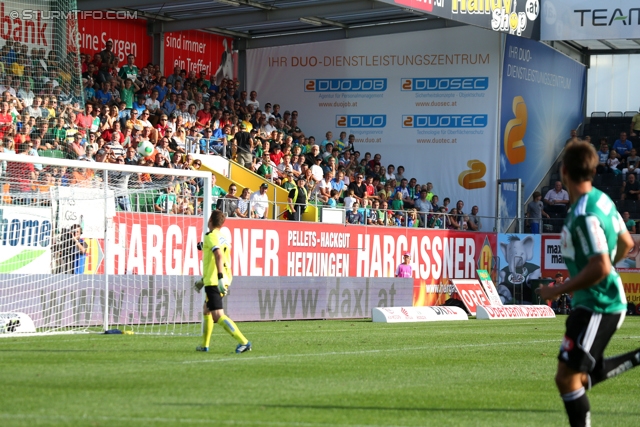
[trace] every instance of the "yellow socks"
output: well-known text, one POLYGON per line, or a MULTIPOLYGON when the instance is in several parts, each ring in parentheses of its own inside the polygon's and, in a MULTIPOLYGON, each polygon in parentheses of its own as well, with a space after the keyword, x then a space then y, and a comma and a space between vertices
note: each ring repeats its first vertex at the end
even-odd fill
MULTIPOLYGON (((217 323, 222 326, 225 330, 241 344, 247 344, 248 340, 244 336, 237 327, 235 323, 226 315, 222 315, 219 319, 217 323)), ((213 330, 213 325, 212 328, 213 330)), ((208 345, 208 340, 207 343, 208 345)))
POLYGON ((212 316, 209 314, 205 315, 204 314, 203 323, 203 347, 208 348, 210 344, 211 335, 214 328, 214 324, 212 316))

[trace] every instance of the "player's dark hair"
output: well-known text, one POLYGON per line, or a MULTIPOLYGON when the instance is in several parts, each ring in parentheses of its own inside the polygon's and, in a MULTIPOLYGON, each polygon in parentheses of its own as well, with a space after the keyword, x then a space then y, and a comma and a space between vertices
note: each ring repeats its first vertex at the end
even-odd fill
POLYGON ((581 141, 573 141, 566 146, 562 161, 568 175, 571 180, 578 183, 592 180, 596 172, 596 168, 599 162, 598 156, 593 146, 587 142, 581 141))
POLYGON ((225 221, 225 216, 223 212, 218 210, 214 210, 213 212, 212 210, 209 220, 209 224, 214 228, 221 228, 225 221))

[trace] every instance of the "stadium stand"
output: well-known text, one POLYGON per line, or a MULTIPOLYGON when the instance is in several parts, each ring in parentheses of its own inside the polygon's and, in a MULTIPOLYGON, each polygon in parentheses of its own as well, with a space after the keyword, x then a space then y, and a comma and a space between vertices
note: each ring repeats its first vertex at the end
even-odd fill
MULTIPOLYGON (((286 218, 288 192, 300 176, 308 175, 307 186, 309 206, 302 220, 317 221, 324 206, 344 207, 349 185, 356 182, 358 174, 371 179, 366 189, 367 199, 379 201, 380 210, 368 204, 360 206, 361 223, 419 227, 432 226, 466 230, 467 222, 461 214, 447 221, 448 208, 423 202, 419 213, 412 210, 422 191, 426 189, 429 203, 434 195, 427 183, 420 184, 409 175, 399 176, 388 172, 381 155, 358 152, 346 134, 320 142, 310 135, 304 134, 298 124, 305 121, 290 105, 288 110, 268 102, 260 104, 256 91, 246 91, 237 80, 223 79, 178 69, 170 76, 163 76, 157 64, 137 65, 132 54, 122 64, 113 53, 110 41, 101 53, 93 55, 71 52, 60 61, 53 50, 47 53, 42 49, 29 50, 26 44, 8 41, 1 47, 0 68, 4 74, 0 86, 3 101, 0 110, 0 152, 9 153, 23 152, 27 155, 146 166, 150 168, 149 173, 129 177, 128 188, 148 188, 148 193, 132 192, 130 203, 123 204, 119 209, 154 213, 154 201, 164 183, 155 181, 152 168, 201 168, 215 174, 223 189, 233 182, 240 187, 238 194, 246 187, 255 193, 264 182, 271 188, 268 218, 286 218), (233 162, 234 173, 228 180, 206 161, 210 156, 221 156, 233 162), (333 177, 329 189, 337 189, 336 197, 323 196, 321 178, 328 171, 333 177), (392 206, 397 192, 402 193, 403 204, 392 206), (247 136, 254 140, 253 149, 248 151, 247 136), (320 146, 319 154, 312 154, 314 145, 320 146), (338 182, 335 177, 341 172, 344 178, 338 182), (446 221, 433 221, 441 214, 446 221), (326 152, 329 142, 335 149, 326 152), (323 156, 318 164, 314 156, 323 156), (369 221, 372 216, 383 220, 369 221), (317 171, 309 175, 307 169, 317 171)), ((3 202, 15 199, 25 203, 26 197, 14 197, 16 193, 43 191, 50 187, 79 185, 72 172, 61 168, 36 168, 32 175, 21 177, 28 183, 18 189, 6 162, 0 170, 0 178, 6 184, 13 178, 14 186, 3 185, 3 202)), ((191 202, 197 205, 204 190, 196 182, 189 185, 191 202)), ((86 186, 99 177, 89 177, 81 184, 86 186)))

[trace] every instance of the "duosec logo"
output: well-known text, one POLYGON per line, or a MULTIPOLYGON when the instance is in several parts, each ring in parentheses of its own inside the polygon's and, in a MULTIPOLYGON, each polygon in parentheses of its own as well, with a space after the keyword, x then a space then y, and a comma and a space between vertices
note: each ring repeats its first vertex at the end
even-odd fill
POLYGON ((401 78, 401 91, 483 91, 488 89, 489 81, 489 77, 435 77, 431 78, 401 78))
POLYGON ((524 142, 524 138, 526 133, 528 116, 526 104, 522 96, 517 96, 513 98, 512 107, 514 118, 508 121, 504 131, 504 152, 507 159, 511 164, 516 164, 524 162, 526 158, 526 147, 524 142))

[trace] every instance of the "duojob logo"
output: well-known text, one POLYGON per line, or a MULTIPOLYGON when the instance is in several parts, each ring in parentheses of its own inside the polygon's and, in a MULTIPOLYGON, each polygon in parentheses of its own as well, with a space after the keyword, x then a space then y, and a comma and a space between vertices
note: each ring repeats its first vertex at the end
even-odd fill
POLYGON ((305 87, 305 92, 382 92, 387 90, 387 78, 363 78, 361 79, 305 79, 304 83, 305 87))
POLYGON ((341 128, 382 128, 386 126, 386 115, 336 115, 336 127, 341 128))
POLYGON ((488 77, 436 77, 432 78, 401 78, 401 91, 480 91, 488 89, 489 81, 488 77))
POLYGON ((487 126, 488 120, 488 115, 476 114, 444 114, 440 115, 402 115, 403 124, 403 128, 483 128, 487 126))

